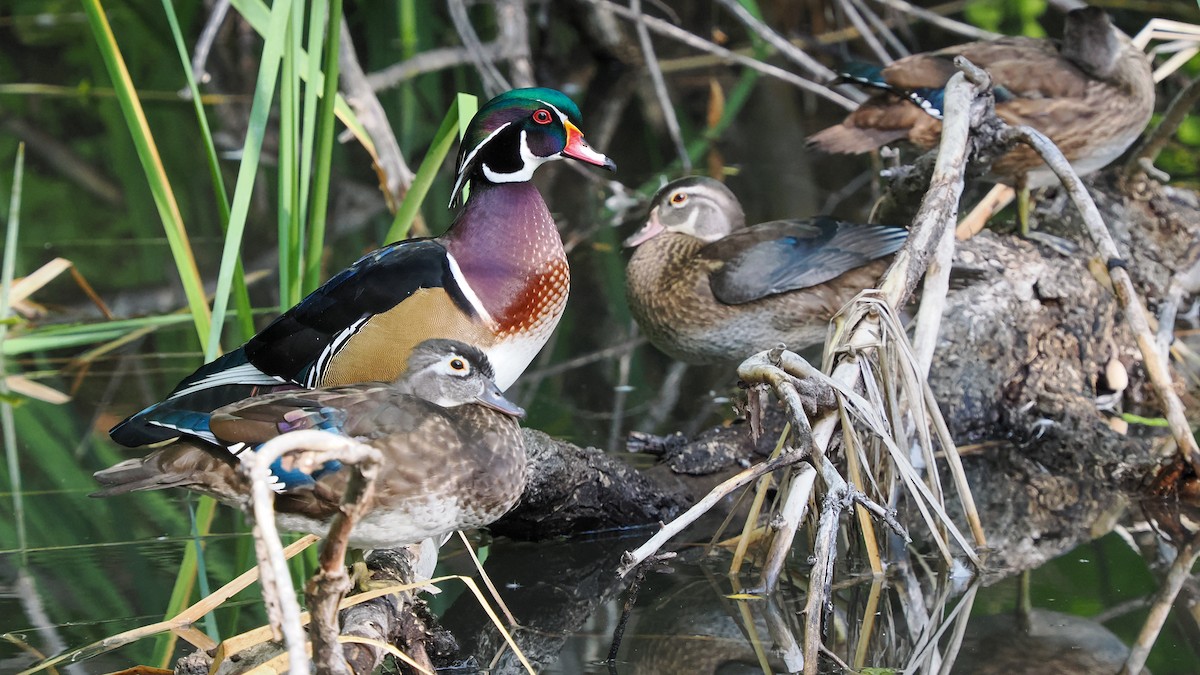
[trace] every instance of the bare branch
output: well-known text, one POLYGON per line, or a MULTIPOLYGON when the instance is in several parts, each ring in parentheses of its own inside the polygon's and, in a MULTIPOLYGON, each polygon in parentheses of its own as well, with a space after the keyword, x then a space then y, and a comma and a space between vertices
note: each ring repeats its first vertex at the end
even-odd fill
MULTIPOLYGON (((656 17, 646 16, 642 19, 650 30, 676 40, 696 49, 718 56, 727 62, 742 65, 789 83, 801 89, 822 97, 849 110, 857 108, 857 102, 822 85, 796 75, 785 70, 742 55, 703 39, 656 17)), ((641 15, 635 14, 625 7, 616 4, 608 0, 584 0, 589 3, 609 10, 618 15, 629 20, 637 21, 641 15)))
POLYGON ((483 87, 489 99, 511 88, 508 82, 498 70, 485 52, 483 45, 470 21, 464 0, 446 0, 451 19, 481 78, 483 87))
POLYGON ((382 106, 367 79, 358 61, 347 22, 343 16, 341 27, 341 36, 339 52, 340 84, 346 100, 371 138, 375 146, 373 155, 378 163, 378 169, 382 176, 382 184, 390 212, 395 212, 412 182, 414 175, 405 160, 382 106))
POLYGON ((1181 456, 1196 472, 1200 474, 1200 448, 1191 432, 1182 402, 1174 389, 1169 366, 1160 358, 1144 307, 1125 267, 1126 263, 1121 255, 1098 210, 1083 184, 1061 152, 1047 137, 1029 126, 1010 127, 1010 134, 1015 138, 1033 147, 1057 176, 1081 213, 1085 227, 1106 262, 1113 284, 1114 293, 1134 334, 1153 387, 1158 395, 1181 456))
POLYGON ((630 0, 630 10, 638 17, 634 22, 639 42, 655 93, 665 121, 668 132, 676 149, 684 173, 690 173, 692 168, 690 158, 683 140, 680 128, 653 46, 645 21, 645 17, 641 12, 641 0, 630 0))
POLYGON ((536 86, 529 44, 528 16, 526 10, 525 0, 497 0, 495 7, 496 21, 500 31, 496 41, 502 46, 500 52, 509 54, 510 72, 513 86, 522 88, 536 86))
POLYGON ((752 14, 738 0, 717 0, 721 5, 730 12, 749 29, 778 50, 784 56, 798 65, 811 77, 826 80, 832 80, 838 75, 794 45, 752 14))
POLYGON ((1133 175, 1140 171, 1145 171, 1147 166, 1152 167, 1154 162, 1183 122, 1200 101, 1200 77, 1196 77, 1179 92, 1170 103, 1159 124, 1133 152, 1125 166, 1125 175, 1133 175))
POLYGON ((846 16, 875 55, 878 61, 884 64, 891 63, 893 59, 876 37, 853 4, 847 0, 841 0, 840 5, 846 16))
POLYGON ((965 23, 953 20, 929 10, 914 6, 904 0, 875 0, 880 4, 910 15, 950 32, 958 34, 976 40, 993 40, 1003 35, 980 29, 965 23))

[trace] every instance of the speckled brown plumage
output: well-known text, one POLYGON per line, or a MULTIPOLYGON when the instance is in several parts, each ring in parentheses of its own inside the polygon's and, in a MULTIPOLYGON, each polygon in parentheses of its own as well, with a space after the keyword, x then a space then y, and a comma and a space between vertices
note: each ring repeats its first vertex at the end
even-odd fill
MULTIPOLYGON (((435 379, 460 375, 438 371, 439 361, 423 371, 412 367, 398 384, 369 383, 263 395, 214 410, 209 423, 212 435, 226 446, 249 445, 242 453, 287 431, 306 428, 329 428, 379 449, 384 458, 367 511, 350 536, 352 544, 365 548, 393 547, 491 523, 515 505, 525 486, 527 464, 522 434, 514 416, 480 403, 468 402, 445 386, 437 390, 438 396, 410 394, 412 380, 431 370, 435 379), (426 399, 457 398, 444 406, 426 399)), ((137 460, 129 460, 95 475, 104 488, 98 497, 139 490, 184 487, 234 505, 248 505, 250 484, 238 469, 236 456, 223 447, 186 437, 137 460)), ((344 469, 318 474, 314 485, 279 491, 275 503, 279 524, 286 529, 323 535, 337 510, 349 475, 344 469)), ((457 342, 459 350, 447 356, 446 363, 462 354, 475 371, 462 376, 491 378, 491 366, 480 351, 457 342)), ((455 344, 440 339, 419 345, 410 363, 415 363, 430 344, 455 344)), ((488 391, 498 397, 498 388, 487 378, 488 391)))
MULTIPOLYGON (((898 92, 941 89, 956 71, 951 59, 960 54, 989 72, 998 90, 996 114, 1010 124, 1031 126, 1052 138, 1081 175, 1098 170, 1119 156, 1142 133, 1154 110, 1154 83, 1149 60, 1126 35, 1112 27, 1102 9, 1090 8, 1069 12, 1063 41, 1015 37, 968 43, 933 52, 904 57, 881 69, 879 85, 897 90, 877 92, 839 124, 811 136, 809 146, 831 153, 863 153, 903 138, 922 148, 932 148, 940 138, 941 123, 898 92)), ((1012 185, 1027 175, 1030 188, 1050 184, 1054 179, 1033 150, 1021 144, 992 164, 992 177, 1012 185)))
POLYGON ((697 364, 739 359, 782 343, 795 350, 824 341, 830 318, 862 289, 872 287, 888 263, 885 257, 901 246, 907 234, 902 228, 842 223, 826 218, 797 221, 776 221, 745 228, 741 206, 727 187, 711 179, 693 176, 669 183, 653 198, 648 224, 625 243, 637 247, 626 268, 626 291, 633 316, 654 345, 676 359, 697 364))

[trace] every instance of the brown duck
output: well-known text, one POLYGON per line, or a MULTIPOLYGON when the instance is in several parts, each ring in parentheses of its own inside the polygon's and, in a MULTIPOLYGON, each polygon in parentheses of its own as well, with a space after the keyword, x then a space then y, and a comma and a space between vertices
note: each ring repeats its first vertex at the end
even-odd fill
POLYGON ((738 359, 782 343, 795 350, 823 341, 830 318, 861 289, 872 287, 889 262, 883 258, 899 249, 909 233, 904 228, 878 225, 856 225, 824 217, 801 220, 780 220, 747 227, 740 202, 724 184, 706 177, 689 177, 670 182, 654 196, 646 225, 624 243, 636 248, 626 268, 626 292, 634 318, 655 346, 674 358, 691 363, 709 363, 738 359))
MULTIPOLYGON (((809 137, 810 146, 830 153, 864 153, 904 138, 926 150, 937 143, 941 132, 940 107, 941 90, 956 70, 951 61, 960 54, 989 72, 995 85, 997 114, 1009 124, 1033 126, 1054 141, 1081 176, 1100 169, 1115 159, 1143 132, 1152 114, 1155 96, 1150 62, 1125 34, 1113 27, 1103 9, 1085 8, 1068 12, 1062 41, 1017 37, 967 43, 941 50, 904 57, 887 66, 855 66, 843 75, 845 79, 880 89, 842 122, 809 137)), ((1042 187, 1056 180, 1031 148, 1019 144, 992 165, 993 178, 1013 186, 1042 187)))
MULTIPOLYGON (((395 383, 369 383, 261 395, 219 408, 207 419, 178 425, 185 436, 141 458, 128 460, 94 474, 103 488, 92 496, 109 496, 134 491, 180 487, 207 494, 231 505, 247 506, 250 499, 250 482, 238 469, 238 456, 285 432, 313 427, 353 437, 380 450, 384 457, 368 512, 351 533, 350 543, 361 548, 392 548, 491 523, 515 505, 525 487, 527 458, 517 419, 524 411, 504 398, 494 381, 491 363, 480 349, 453 340, 435 339, 422 342, 412 351, 406 372, 395 383)), ((311 476, 277 461, 271 468, 278 522, 283 529, 324 535, 341 502, 349 472, 333 461, 311 476)))

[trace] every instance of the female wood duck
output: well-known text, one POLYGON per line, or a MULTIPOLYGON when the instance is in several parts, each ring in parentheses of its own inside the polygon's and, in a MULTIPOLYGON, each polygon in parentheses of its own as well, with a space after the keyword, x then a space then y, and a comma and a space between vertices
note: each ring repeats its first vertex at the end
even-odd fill
MULTIPOLYGON (((231 505, 248 506, 251 482, 237 469, 237 456, 283 433, 299 429, 319 428, 353 437, 380 450, 384 457, 368 512, 351 533, 351 544, 361 548, 394 547, 493 522, 515 505, 525 487, 527 459, 517 419, 524 411, 504 398, 494 381, 491 363, 481 350, 457 341, 432 338, 413 348, 406 372, 394 383, 368 383, 260 395, 218 409, 186 436, 140 459, 131 459, 94 474, 104 488, 92 496, 109 496, 135 491, 180 487, 207 494, 231 505)), ((324 535, 340 503, 349 473, 332 461, 311 476, 277 462, 272 468, 279 524, 286 529, 324 535)))
MULTIPOLYGON (((1098 170, 1117 158, 1142 132, 1151 118, 1155 96, 1150 62, 1128 37, 1112 26, 1103 9, 1086 7, 1067 13, 1063 41, 1015 37, 969 43, 937 51, 904 57, 887 66, 858 66, 843 74, 845 79, 881 89, 839 124, 809 137, 810 146, 832 153, 863 153, 904 138, 927 150, 937 144, 941 129, 941 90, 956 71, 951 60, 960 54, 989 72, 995 85, 997 115, 1010 124, 1032 126, 1055 142, 1080 175, 1098 170)), ((1021 143, 991 165, 994 179, 1019 187, 1023 179, 1030 188, 1050 185, 1057 181, 1033 150, 1021 143)))
POLYGON ((795 350, 823 341, 830 318, 859 291, 873 286, 889 261, 880 259, 898 250, 907 237, 907 229, 889 226, 849 224, 825 217, 775 221, 746 227, 742 207, 731 191, 719 181, 704 177, 688 177, 668 183, 652 199, 647 225, 623 243, 637 247, 627 266, 627 296, 635 319, 655 346, 674 358, 691 363, 708 363, 738 359, 782 343, 795 350))
POLYGON ((569 269, 558 230, 538 190, 529 182, 538 165, 565 157, 613 170, 613 161, 589 147, 578 127, 581 112, 568 97, 552 89, 530 88, 502 93, 481 108, 468 126, 458 158, 453 204, 468 180, 472 193, 448 231, 439 237, 396 242, 367 254, 272 322, 242 346, 204 366, 178 384, 166 400, 151 406, 116 425, 109 433, 115 441, 133 448, 178 436, 171 428, 156 423, 174 410, 209 411, 242 398, 279 389, 393 380, 400 374, 414 345, 430 338, 453 338, 481 348, 495 365, 497 384, 505 390, 517 379, 549 337, 561 317, 569 289, 569 269))

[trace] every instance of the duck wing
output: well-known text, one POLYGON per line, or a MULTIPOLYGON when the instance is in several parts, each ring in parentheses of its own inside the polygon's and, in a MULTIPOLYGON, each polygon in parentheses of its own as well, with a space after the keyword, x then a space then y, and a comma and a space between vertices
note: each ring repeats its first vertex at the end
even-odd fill
MULTIPOLYGON (((420 289, 443 289, 454 304, 471 317, 477 314, 455 275, 451 259, 445 247, 438 241, 417 239, 393 243, 365 255, 280 316, 242 346, 205 365, 179 383, 164 401, 156 403, 122 421, 108 432, 115 442, 131 447, 151 444, 177 436, 169 426, 156 423, 178 410, 207 412, 229 403, 282 388, 320 387, 332 360, 373 319, 390 311, 420 289)), ((378 365, 381 379, 391 366, 384 357, 378 365)))
POLYGON ((780 293, 807 288, 830 281, 847 272, 898 250, 909 234, 904 227, 852 224, 825 217, 811 219, 776 221, 738 231, 702 249, 699 256, 720 264, 710 275, 710 286, 715 298, 726 304, 742 304, 780 293))

